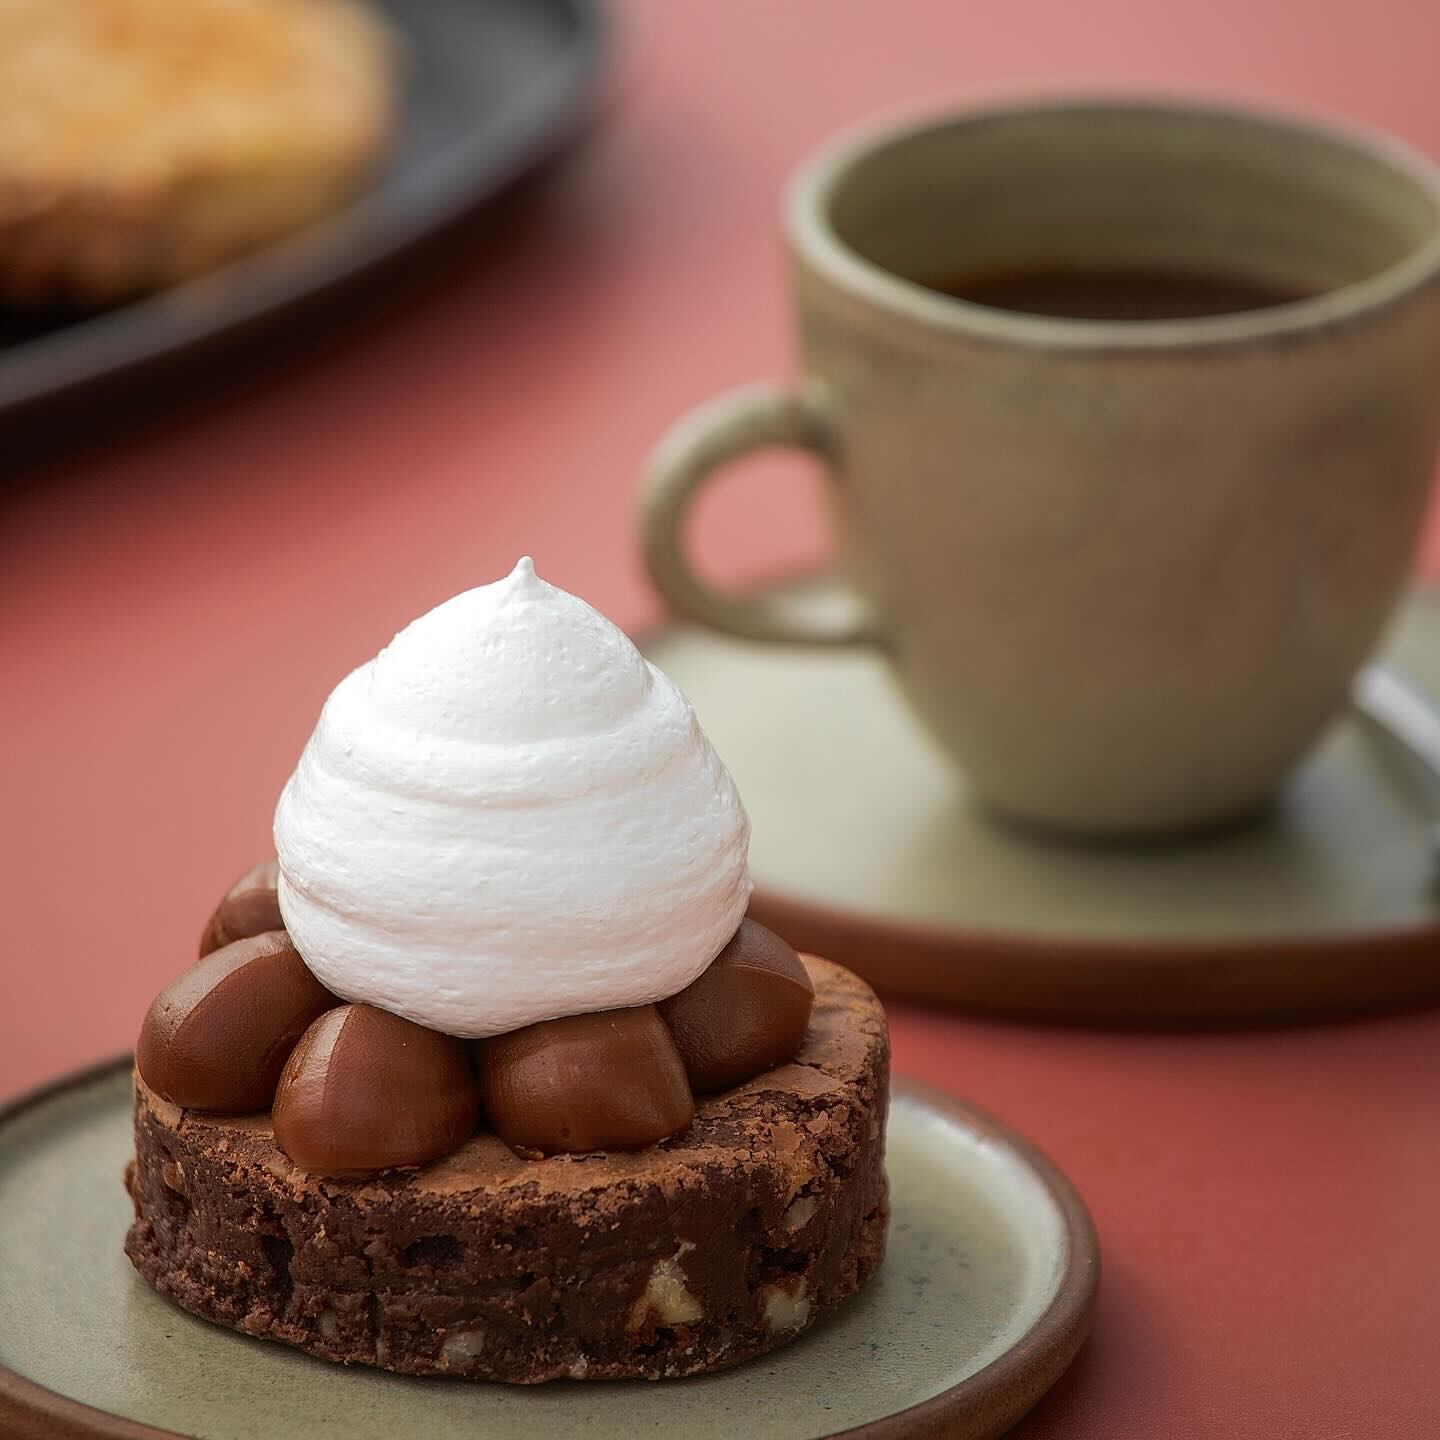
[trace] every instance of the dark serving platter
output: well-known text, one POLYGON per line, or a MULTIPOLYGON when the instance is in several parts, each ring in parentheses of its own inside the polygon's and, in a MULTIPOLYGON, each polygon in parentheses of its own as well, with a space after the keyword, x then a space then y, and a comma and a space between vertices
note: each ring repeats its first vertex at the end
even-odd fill
POLYGON ((602 50, 603 26, 596 0, 377 0, 406 42, 406 90, 400 132, 387 165, 365 196, 323 224, 210 275, 104 312, 24 316, 0 310, 0 459, 23 436, 27 448, 85 416, 115 409, 170 375, 212 364, 246 339, 274 333, 308 307, 449 229, 500 195, 558 149, 577 129, 592 95, 602 50))

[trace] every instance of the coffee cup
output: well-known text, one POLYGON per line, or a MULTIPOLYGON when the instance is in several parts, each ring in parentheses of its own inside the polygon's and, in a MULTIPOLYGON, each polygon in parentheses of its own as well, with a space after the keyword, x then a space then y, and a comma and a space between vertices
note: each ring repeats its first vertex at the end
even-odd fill
POLYGON ((678 612, 751 641, 876 647, 912 708, 986 803, 1025 822, 1098 834, 1160 833, 1211 825, 1260 809, 1339 710, 1406 582, 1426 508, 1440 430, 1440 175, 1424 157, 1388 137, 1231 106, 1142 99, 1043 98, 869 128, 825 148, 790 185, 785 223, 801 378, 728 393, 678 422, 653 454, 640 504, 644 553, 655 584, 678 612), (730 596, 706 584, 687 561, 683 528, 694 497, 730 460, 775 445, 810 451, 822 465, 836 556, 833 604, 805 605, 784 590, 730 596))

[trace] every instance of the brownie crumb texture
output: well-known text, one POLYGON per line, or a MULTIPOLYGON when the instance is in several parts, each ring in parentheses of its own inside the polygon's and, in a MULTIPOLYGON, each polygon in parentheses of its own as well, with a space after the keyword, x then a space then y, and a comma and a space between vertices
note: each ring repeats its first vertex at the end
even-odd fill
POLYGON ((831 1312, 865 1283, 884 1255, 888 1215, 883 1160, 889 1045, 883 1011, 869 987, 838 965, 806 959, 817 992, 810 1028, 795 1061, 700 1104, 690 1130, 645 1151, 521 1160, 493 1135, 480 1134, 434 1165, 366 1180, 333 1180, 299 1171, 275 1143, 268 1115, 222 1116, 178 1109, 136 1080, 136 1159, 125 1176, 136 1214, 125 1249, 138 1271, 158 1292, 200 1317, 331 1360, 407 1372, 510 1382, 678 1377, 723 1368, 782 1345, 831 1312))

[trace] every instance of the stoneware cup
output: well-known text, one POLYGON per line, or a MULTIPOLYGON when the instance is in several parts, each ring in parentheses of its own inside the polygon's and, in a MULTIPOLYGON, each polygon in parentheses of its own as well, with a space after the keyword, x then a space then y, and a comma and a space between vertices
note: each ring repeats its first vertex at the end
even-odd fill
POLYGON ((1404 584, 1423 518, 1440 425, 1440 177, 1426 160, 1393 140, 1228 106, 1092 99, 1030 101, 868 131, 821 152, 791 183, 784 216, 804 378, 792 385, 751 387, 722 397, 679 422, 654 453, 642 498, 643 547, 654 582, 676 609, 721 630, 754 640, 881 647, 907 700, 984 799, 1003 812, 1043 825, 1098 833, 1155 832, 1202 826, 1259 809, 1339 708, 1404 584), (686 561, 682 527, 695 494, 728 460, 771 445, 813 451, 826 469, 841 595, 808 609, 782 592, 731 597, 706 586, 686 561), (1308 296, 1269 308, 1180 320, 1084 320, 1014 313, 955 299, 920 282, 941 275, 1099 266, 1239 276, 1308 296))

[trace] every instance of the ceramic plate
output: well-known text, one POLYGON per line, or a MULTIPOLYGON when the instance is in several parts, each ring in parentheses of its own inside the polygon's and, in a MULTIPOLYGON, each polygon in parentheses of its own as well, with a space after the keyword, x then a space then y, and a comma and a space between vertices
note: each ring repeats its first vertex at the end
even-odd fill
MULTIPOLYGON (((1063 843, 998 823, 970 800, 964 782, 914 721, 872 653, 737 642, 692 625, 677 625, 642 641, 642 648, 687 692, 718 751, 734 774, 752 819, 753 913, 800 948, 846 963, 884 994, 986 1009, 1085 1019, 1209 1022, 1392 1004, 1440 996, 1440 901, 1429 843, 1438 803, 1384 740, 1353 716, 1336 723, 1261 824, 1185 844, 1133 846, 1063 843)), ((1420 593, 1403 610, 1388 647, 1393 660, 1433 696, 1440 697, 1440 599, 1420 593)))
POLYGON ((171 1307, 134 1274, 120 1248, 131 1211, 120 1178, 131 1149, 129 1059, 69 1078, 0 1114, 0 1433, 17 1440, 55 1436, 153 1437, 174 1432, 207 1440, 386 1440, 412 1434, 435 1440, 585 1435, 586 1440, 628 1440, 661 1433, 691 1440, 790 1440, 844 1433, 875 1437, 998 1435, 1029 1409, 1068 1365, 1086 1334, 1098 1279, 1098 1250, 1085 1207, 1052 1164, 1003 1126, 935 1092, 897 1084, 890 1119, 888 1161, 894 1207, 889 1252, 876 1280, 834 1318, 780 1351, 716 1376, 656 1383, 556 1384, 527 1388, 406 1377, 336 1366, 211 1325, 171 1307))
POLYGON ((407 89, 401 128, 391 163, 365 197, 327 222, 214 274, 98 315, 27 323, 0 311, 0 423, 8 440, 21 432, 29 444, 43 443, 49 426, 73 417, 80 403, 100 409, 136 392, 128 381, 151 378, 157 365, 183 357, 188 368, 201 348, 213 359, 223 346, 411 249, 489 201, 558 146, 576 126, 591 93, 601 52, 600 25, 594 0, 376 0, 408 43, 407 89))

